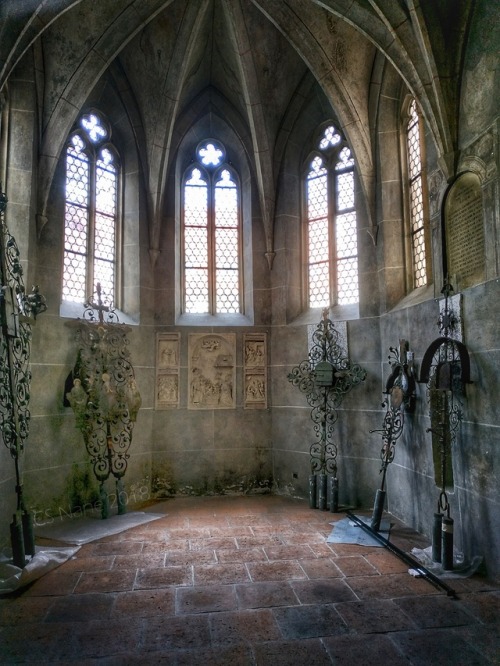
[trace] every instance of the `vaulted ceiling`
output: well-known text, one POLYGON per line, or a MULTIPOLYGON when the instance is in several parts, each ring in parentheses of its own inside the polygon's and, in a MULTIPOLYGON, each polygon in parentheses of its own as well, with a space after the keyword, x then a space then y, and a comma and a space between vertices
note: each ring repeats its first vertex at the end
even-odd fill
POLYGON ((363 187, 369 198, 374 181, 373 152, 370 137, 369 97, 375 58, 381 53, 393 65, 419 100, 439 153, 444 157, 456 151, 457 88, 472 0, 261 0, 52 0, 3 0, 0 5, 0 90, 28 48, 33 47, 40 102, 40 211, 43 215, 57 160, 67 135, 90 91, 110 67, 123 73, 120 80, 137 107, 136 124, 143 138, 142 157, 148 188, 152 247, 156 244, 175 124, 194 100, 210 87, 243 119, 250 137, 269 254, 271 254, 277 154, 283 133, 287 131, 293 101, 308 93, 303 82, 316 80, 330 101, 355 153, 363 187))

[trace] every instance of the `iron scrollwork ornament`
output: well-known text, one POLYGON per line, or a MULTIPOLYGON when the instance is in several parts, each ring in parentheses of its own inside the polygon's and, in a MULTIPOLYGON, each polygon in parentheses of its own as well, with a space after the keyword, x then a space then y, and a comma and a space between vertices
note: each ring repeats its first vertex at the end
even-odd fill
MULTIPOLYGON (((311 415, 317 440, 310 446, 311 484, 315 485, 315 475, 319 474, 320 484, 326 484, 326 474, 337 481, 337 462, 338 448, 333 438, 334 426, 338 417, 338 410, 346 394, 355 386, 366 379, 366 371, 356 364, 351 364, 339 342, 339 335, 328 315, 328 308, 324 308, 321 320, 312 335, 312 344, 308 358, 292 369, 287 379, 302 392, 311 408, 311 415)), ((326 508, 326 493, 320 487, 318 504, 320 508, 326 508)), ((337 510, 337 502, 332 500, 332 510, 337 510)), ((310 494, 315 495, 315 488, 310 485, 310 494)), ((311 499, 311 505, 317 503, 311 499)))
POLYGON ((386 409, 382 429, 369 432, 380 432, 382 437, 381 459, 382 463, 380 471, 382 475, 380 488, 377 490, 371 524, 372 529, 379 531, 385 500, 385 485, 388 466, 394 461, 396 444, 403 432, 405 415, 405 411, 413 412, 415 404, 415 381, 413 365, 413 352, 409 351, 407 340, 400 340, 399 348, 389 347, 389 363, 391 367, 391 373, 386 383, 385 392, 386 397, 382 404, 386 409))
POLYGON ((101 516, 106 519, 109 514, 109 497, 105 483, 112 475, 116 481, 116 494, 119 514, 125 513, 126 509, 122 479, 127 469, 133 429, 141 403, 141 397, 136 383, 134 370, 130 360, 127 335, 128 327, 120 323, 112 305, 105 302, 99 282, 96 287, 97 297, 95 304, 90 301, 85 304, 84 319, 77 321, 76 338, 79 350, 73 374, 73 385, 67 399, 75 414, 76 424, 82 433, 87 451, 89 453, 95 476, 100 484, 101 516))
POLYGON ((25 505, 22 480, 21 459, 29 435, 30 417, 29 407, 31 383, 30 357, 32 332, 31 327, 38 315, 46 310, 45 298, 40 294, 38 287, 34 287, 31 294, 27 295, 25 290, 19 249, 6 224, 5 217, 8 197, 0 190, 0 341, 0 429, 4 443, 9 450, 14 461, 16 478, 17 507, 10 528, 14 564, 22 568, 26 565, 25 555, 34 555, 35 551, 32 518, 25 505))

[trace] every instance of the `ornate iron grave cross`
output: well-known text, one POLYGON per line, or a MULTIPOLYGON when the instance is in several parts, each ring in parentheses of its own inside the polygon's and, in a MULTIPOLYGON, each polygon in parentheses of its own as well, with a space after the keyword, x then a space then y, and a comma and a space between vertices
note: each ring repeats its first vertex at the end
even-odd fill
POLYGON ((385 393, 387 397, 382 404, 386 409, 382 430, 371 430, 370 432, 381 432, 382 442, 381 456, 382 464, 380 471, 382 475, 380 489, 377 489, 371 523, 371 529, 379 531, 386 496, 385 485, 387 470, 389 465, 394 459, 396 442, 402 435, 404 424, 404 410, 413 411, 415 402, 415 381, 413 367, 413 352, 409 352, 407 340, 400 339, 399 349, 390 346, 389 363, 393 369, 386 383, 385 393))
POLYGON ((14 461, 16 480, 17 507, 10 526, 13 560, 15 567, 24 568, 26 561, 26 555, 35 555, 35 544, 32 515, 26 509, 23 491, 21 460, 29 433, 30 419, 29 407, 31 384, 30 355, 31 343, 31 326, 36 320, 36 316, 47 309, 44 297, 39 292, 38 287, 34 287, 30 295, 26 294, 23 279, 23 271, 20 260, 20 253, 15 239, 10 233, 5 221, 7 198, 0 188, 0 431, 4 443, 9 450, 14 461))
POLYGON ((317 439, 310 447, 311 472, 309 486, 310 508, 327 509, 327 474, 330 475, 330 508, 332 512, 338 512, 337 446, 333 439, 334 425, 338 417, 337 410, 341 404, 345 395, 356 385, 365 380, 367 372, 358 365, 351 364, 339 342, 339 335, 328 315, 328 308, 324 308, 322 318, 312 336, 312 346, 309 352, 309 359, 303 361, 288 374, 288 380, 304 394, 311 408, 311 415, 317 439))
POLYGON ((118 322, 118 318, 111 305, 104 302, 101 292, 101 286, 97 282, 96 289, 97 297, 96 302, 89 301, 85 306, 84 319, 68 323, 77 328, 76 337, 79 348, 76 365, 73 371, 73 385, 66 397, 76 416, 76 425, 82 432, 86 448, 90 456, 95 475, 100 484, 101 516, 106 519, 109 514, 109 497, 105 483, 112 474, 116 481, 116 493, 118 514, 126 513, 126 502, 123 484, 123 477, 127 468, 134 424, 141 404, 141 397, 136 384, 134 369, 130 361, 127 334, 129 327, 118 322))

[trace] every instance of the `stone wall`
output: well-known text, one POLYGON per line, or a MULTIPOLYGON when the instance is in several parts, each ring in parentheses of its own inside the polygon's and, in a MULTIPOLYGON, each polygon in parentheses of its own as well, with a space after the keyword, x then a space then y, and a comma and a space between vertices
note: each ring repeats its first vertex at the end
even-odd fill
MULTIPOLYGON (((130 505, 178 493, 277 492, 307 498, 310 449, 315 437, 306 398, 286 379, 292 368, 307 357, 308 326, 319 322, 320 313, 304 311, 302 282, 301 175, 314 132, 322 122, 351 118, 346 99, 337 119, 332 83, 337 73, 329 67, 320 86, 296 54, 287 67, 294 72, 295 95, 262 106, 262 124, 248 125, 238 81, 236 107, 210 87, 192 98, 169 128, 164 207, 151 211, 152 184, 148 181, 146 139, 153 143, 155 111, 141 73, 148 70, 148 58, 139 34, 132 49, 97 77, 88 91, 85 76, 75 97, 86 108, 96 106, 109 116, 124 166, 124 306, 130 325, 130 352, 143 402, 135 427, 124 488, 130 505), (204 321, 198 326, 180 319, 178 254, 180 214, 177 184, 194 145, 203 138, 215 135, 227 145, 231 162, 239 164, 244 190, 245 318, 233 325, 204 321), (197 409, 190 397, 189 334, 235 336, 233 404, 197 409), (252 409, 245 400, 245 335, 267 335, 267 404, 252 409), (178 402, 159 409, 157 402, 157 334, 179 334, 178 402), (258 145, 264 154, 275 145, 275 182, 264 182, 268 173, 257 173, 252 131, 266 135, 258 145), (145 60, 129 82, 123 70, 140 50, 145 60), (272 193, 273 219, 265 219, 260 192, 272 193), (142 99, 134 99, 134 82, 142 99)), ((384 413, 381 404, 388 372, 387 351, 405 337, 414 353, 417 373, 427 346, 437 337, 438 299, 444 281, 442 215, 449 187, 460 173, 472 171, 481 183, 486 243, 484 281, 463 290, 464 341, 472 358, 472 384, 467 387, 461 422, 453 452, 454 489, 449 493, 457 546, 466 556, 483 555, 489 575, 499 576, 500 449, 498 445, 499 298, 500 244, 498 114, 498 69, 489 3, 479 2, 465 51, 463 94, 445 113, 460 120, 454 153, 439 155, 435 118, 426 124, 426 158, 432 250, 429 286, 413 291, 409 288, 401 148, 401 106, 408 91, 398 72, 379 53, 369 81, 371 44, 363 40, 362 81, 342 81, 342 90, 352 88, 359 119, 343 128, 361 163, 358 184, 361 294, 359 308, 332 311, 332 320, 346 322, 349 358, 367 371, 367 379, 344 398, 335 423, 341 504, 370 509, 380 481, 380 434, 384 413)), ((23 462, 26 501, 39 523, 90 510, 98 500, 98 488, 72 410, 64 405, 65 381, 76 360, 76 344, 60 310, 62 245, 64 221, 64 168, 59 154, 66 137, 57 135, 59 117, 70 127, 75 110, 60 90, 66 83, 55 78, 59 40, 56 28, 47 43, 45 71, 39 64, 40 50, 28 50, 9 79, 10 128, 1 141, 0 172, 7 172, 8 223, 21 248, 26 284, 38 283, 49 305, 33 329, 31 431, 23 462), (42 143, 45 151, 41 164, 37 160, 42 143)), ((429 536, 437 498, 425 385, 417 385, 416 411, 408 417, 387 477, 388 511, 429 536)), ((0 453, 0 544, 8 544, 8 524, 15 505, 13 462, 4 446, 0 453)), ((359 54, 349 61, 349 76, 355 78, 361 59, 359 54)), ((59 71, 71 80, 70 61, 59 71)), ((227 74, 227 91, 236 79, 233 72, 227 74)), ((318 24, 318 34, 327 35, 326 23, 318 24)), ((154 26, 155 40, 160 38, 160 22, 154 26)), ((150 52, 159 67, 161 52, 150 52)))

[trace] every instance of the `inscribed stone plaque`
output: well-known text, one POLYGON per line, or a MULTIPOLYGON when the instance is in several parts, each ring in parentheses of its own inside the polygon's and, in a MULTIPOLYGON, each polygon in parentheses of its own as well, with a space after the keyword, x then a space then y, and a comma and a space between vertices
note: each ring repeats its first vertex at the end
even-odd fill
POLYGON ((456 282, 455 289, 460 290, 483 281, 485 274, 485 252, 482 195, 479 178, 474 173, 466 173, 459 177, 452 187, 446 199, 445 212, 445 221, 448 267, 448 273, 456 282))
POLYGON ((178 407, 179 403, 179 370, 180 348, 180 334, 176 333, 157 333, 156 360, 155 409, 169 409, 178 407))
POLYGON ((189 380, 188 409, 230 409, 236 406, 235 384, 236 372, 235 360, 236 340, 235 334, 228 333, 224 334, 190 334, 188 352, 188 374, 189 380))

